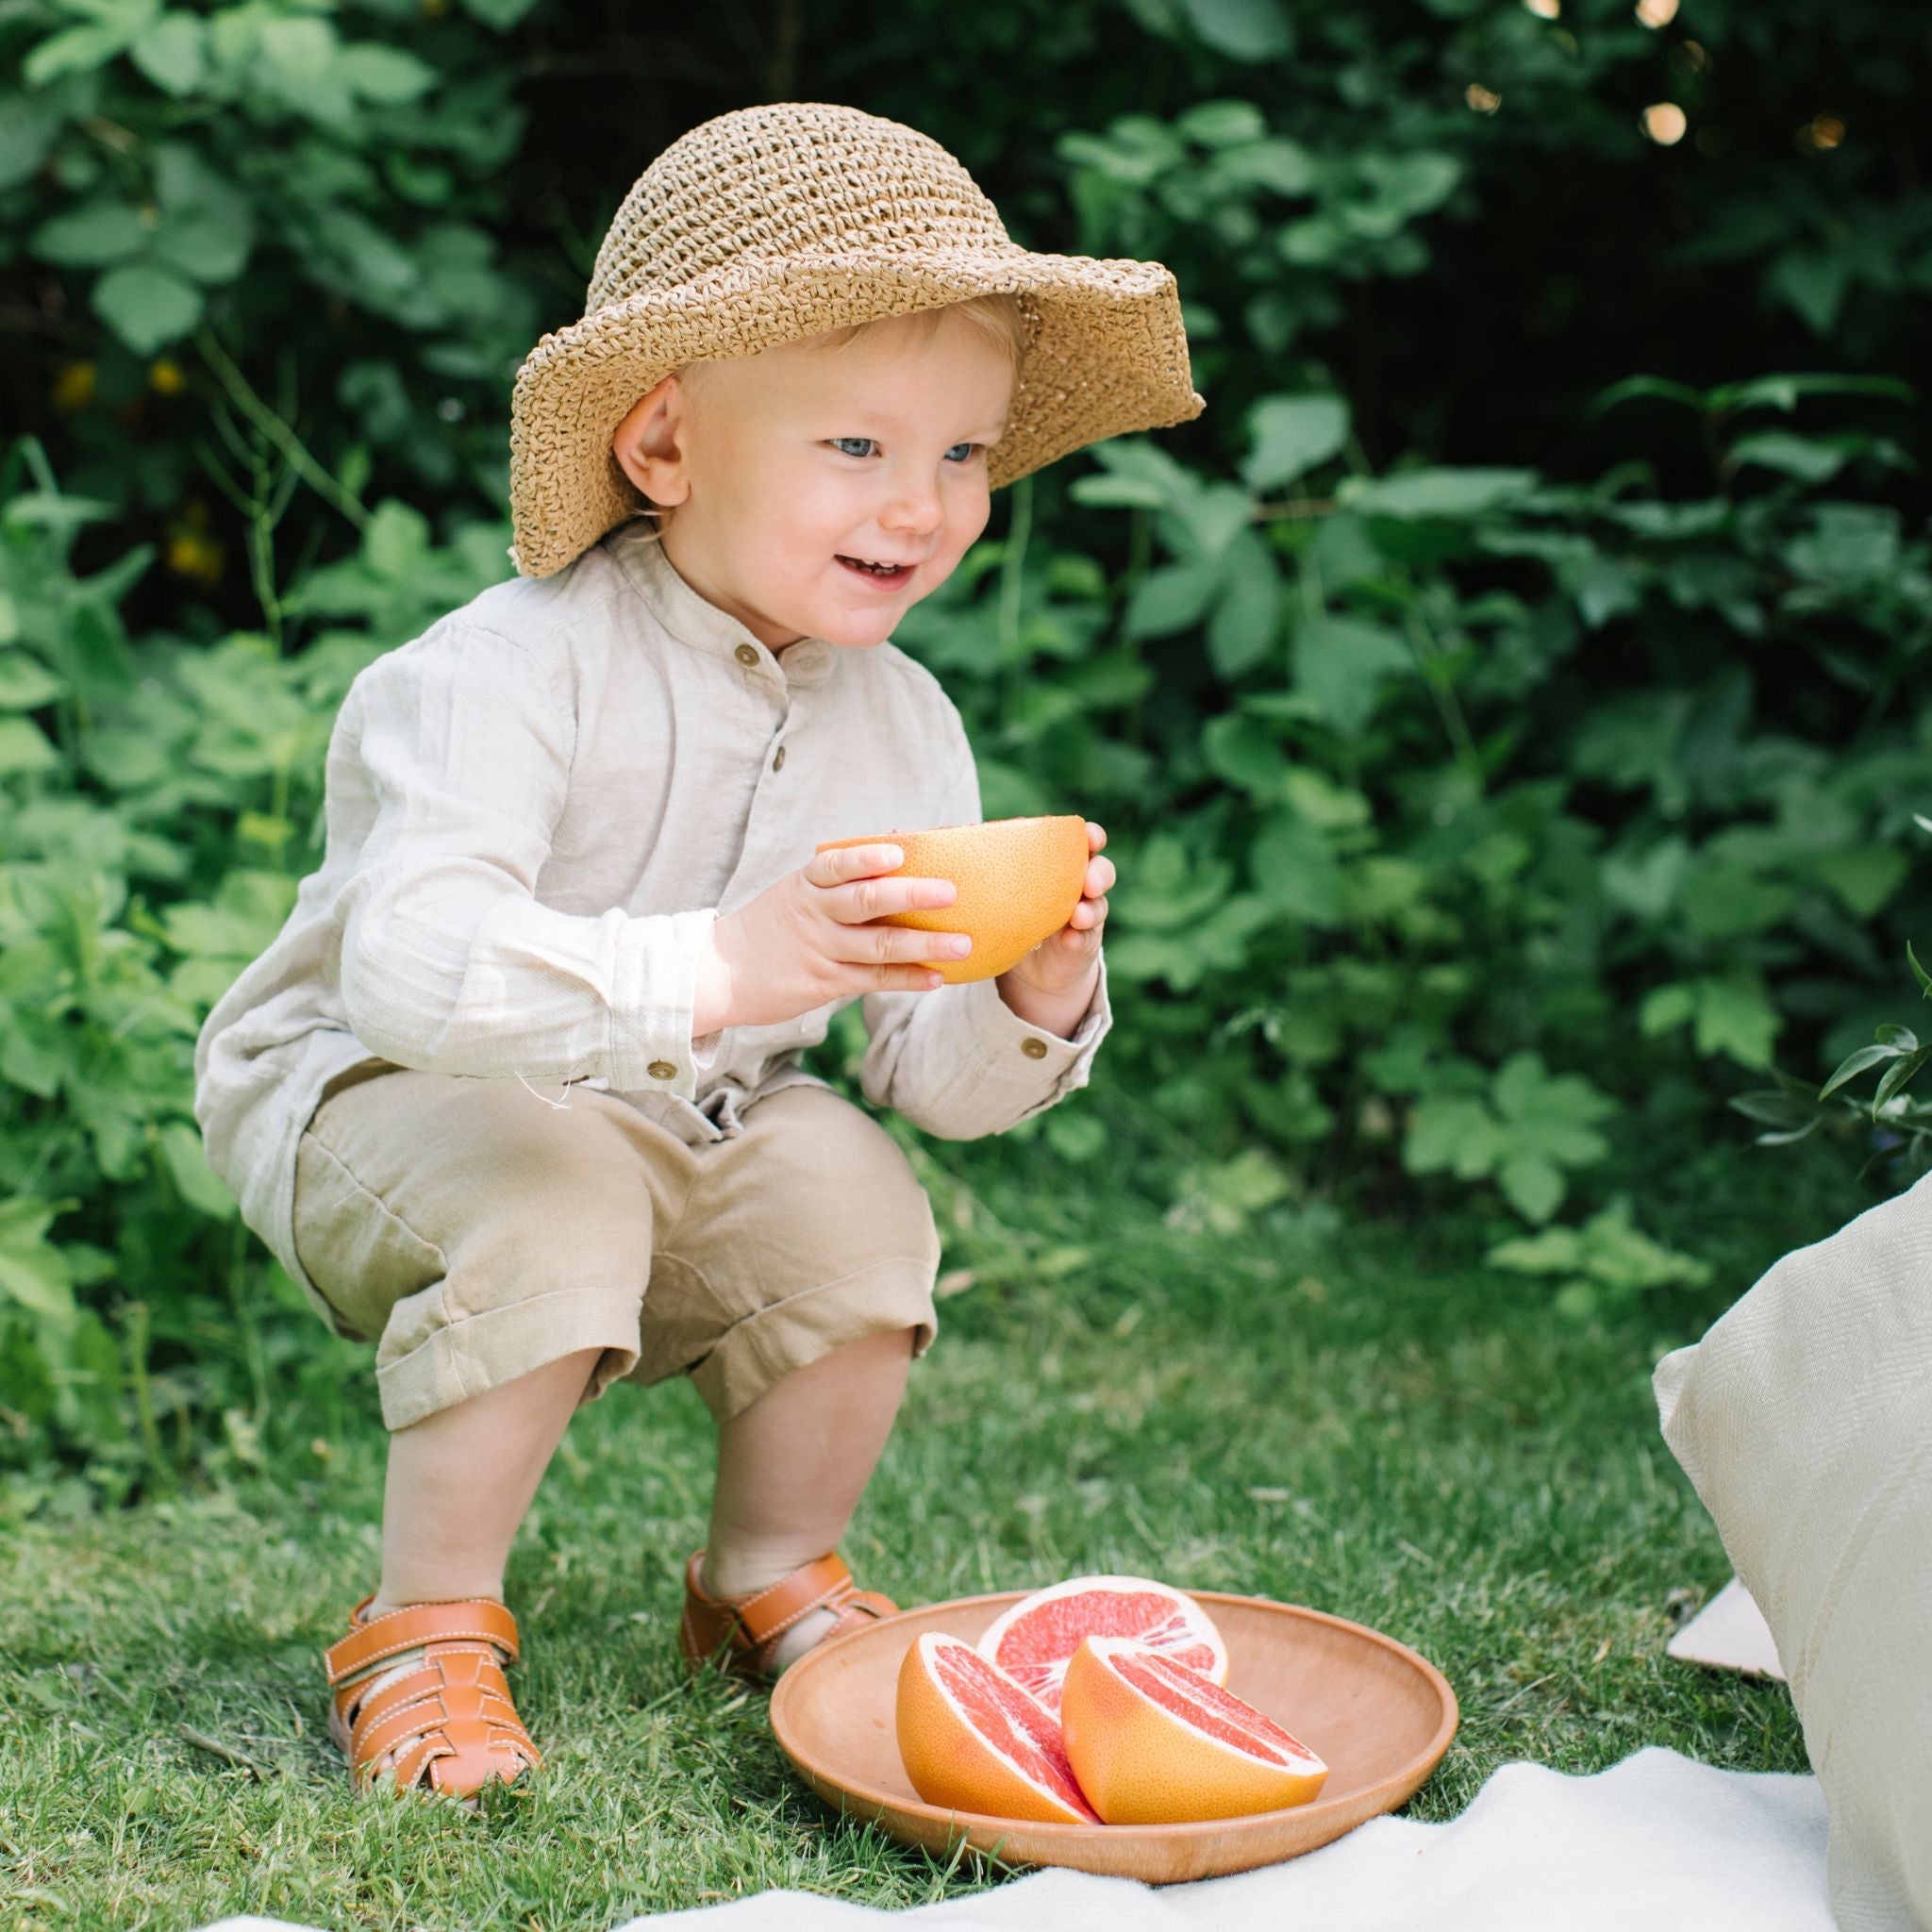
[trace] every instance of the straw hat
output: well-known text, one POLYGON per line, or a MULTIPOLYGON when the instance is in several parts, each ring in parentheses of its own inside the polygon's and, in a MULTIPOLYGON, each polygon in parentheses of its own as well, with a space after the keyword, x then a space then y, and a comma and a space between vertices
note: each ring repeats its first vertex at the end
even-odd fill
POLYGON ((687 360, 738 357, 835 328, 1004 291, 1020 295, 1028 337, 1007 432, 989 457, 991 485, 1000 487, 1080 446, 1122 433, 1175 424, 1198 415, 1174 275, 1158 263, 1035 254, 1011 243, 994 208, 957 159, 928 137, 900 124, 833 104, 774 104, 732 111, 698 125, 669 146, 634 185, 599 249, 582 321, 542 338, 518 373, 513 395, 510 483, 515 563, 525 575, 550 575, 642 507, 609 450, 612 433, 637 399, 687 360))

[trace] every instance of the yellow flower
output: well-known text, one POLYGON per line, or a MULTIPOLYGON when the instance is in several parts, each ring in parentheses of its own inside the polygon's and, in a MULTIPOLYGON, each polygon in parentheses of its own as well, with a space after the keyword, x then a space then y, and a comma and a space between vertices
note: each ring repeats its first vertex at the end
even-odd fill
POLYGON ((180 393, 186 387, 185 375, 177 363, 171 358, 161 358, 152 363, 148 373, 149 383, 154 391, 164 396, 172 396, 180 393))
POLYGON ((92 361, 76 361, 64 365, 55 378, 51 392, 52 401, 57 408, 64 412, 76 412, 89 408, 95 398, 97 387, 97 368, 92 361))
POLYGON ((224 558, 221 545, 200 532, 177 527, 169 539, 165 558, 166 567, 175 574, 199 582, 212 588, 221 578, 224 558))

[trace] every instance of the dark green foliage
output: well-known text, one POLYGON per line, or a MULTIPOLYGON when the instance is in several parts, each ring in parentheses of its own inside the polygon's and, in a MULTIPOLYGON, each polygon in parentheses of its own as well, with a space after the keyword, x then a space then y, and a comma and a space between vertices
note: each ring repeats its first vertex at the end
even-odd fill
MULTIPOLYGON (((1108 948, 1120 1022, 1093 1095, 947 1165, 1141 1191, 1201 1240, 1244 1239, 1295 1203, 1455 1219, 1459 1241, 1567 1319, 1662 1322, 1734 1292, 1672 1187, 1746 1113, 1790 1138, 1828 1069, 1880 1035, 1892 1062, 1877 1108, 1837 1106, 1792 1166, 1833 1141, 1842 1213, 1924 1167, 1902 1031, 1916 991, 1899 961, 1928 923, 1916 816, 1932 808, 1931 583, 1918 304, 1932 284, 1932 198, 1916 148, 1928 29, 1876 0, 1697 0, 1655 32, 1621 0, 1566 0, 1554 20, 1513 0, 1131 0, 1120 6, 780 4, 693 23, 502 0, 169 7, 152 0, 28 0, 0 16, 0 384, 12 444, 0 523, 0 1459, 78 1458, 110 1493, 222 1455, 260 1456, 275 1392, 333 1359, 201 1161, 189 1104, 194 1030, 316 864, 322 748, 355 671, 506 570, 501 486, 508 376, 538 330, 573 318, 600 229, 638 167, 691 122, 754 98, 843 99, 922 125, 962 155, 1030 246, 1163 258, 1184 290, 1205 417, 1068 461, 1009 492, 986 541, 901 635, 957 696, 979 747, 989 813, 1079 808, 1108 824, 1122 873, 1108 948), (1660 102, 1684 108, 1686 138, 1659 146, 1640 123, 1660 102)), ((991 1279, 1038 1249, 958 1228, 949 1264, 991 1279)))

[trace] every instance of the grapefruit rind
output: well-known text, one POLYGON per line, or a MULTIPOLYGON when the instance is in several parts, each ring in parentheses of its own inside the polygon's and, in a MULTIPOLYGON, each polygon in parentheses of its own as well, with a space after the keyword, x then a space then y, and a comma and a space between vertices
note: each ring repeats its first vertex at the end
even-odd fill
POLYGON ((962 1640, 928 1630, 908 1647, 899 1674, 895 1713, 900 1752, 908 1778, 923 1801, 955 1810, 1052 1824, 1098 1824, 1098 1816, 1084 1799, 1066 1756, 1058 1722, 1034 1699, 962 1640))
POLYGON ((1283 1809, 1308 1803, 1319 1793, 1328 1774, 1324 1761, 1266 1715, 1170 1656, 1124 1639, 1087 1639, 1070 1664, 1061 1716, 1067 1753, 1084 1795, 1108 1825, 1197 1823, 1283 1809))
POLYGON ((875 843, 898 845, 906 856, 899 875, 946 877, 954 882, 958 891, 954 906, 882 915, 878 923, 926 931, 968 933, 974 948, 966 958, 919 961, 953 985, 999 975, 1063 926, 1082 898, 1086 866, 1091 856, 1084 817, 1059 815, 1018 818, 826 841, 816 846, 819 852, 875 843))
POLYGON ((1054 1713, 1058 1711, 1066 1669, 1081 1639, 1091 1636, 1131 1640, 1172 1655, 1223 1685, 1230 1668, 1225 1643, 1204 1606, 1176 1588, 1150 1578, 1115 1574, 1094 1574, 1076 1577, 1037 1591, 1008 1608, 978 1639, 977 1651, 1054 1713), (1054 1606, 1075 1594, 1103 1599, 1088 1613, 1063 1622, 1052 1614, 1054 1606), (1165 1612, 1132 1607, 1136 1597, 1156 1597, 1168 1607, 1165 1612))

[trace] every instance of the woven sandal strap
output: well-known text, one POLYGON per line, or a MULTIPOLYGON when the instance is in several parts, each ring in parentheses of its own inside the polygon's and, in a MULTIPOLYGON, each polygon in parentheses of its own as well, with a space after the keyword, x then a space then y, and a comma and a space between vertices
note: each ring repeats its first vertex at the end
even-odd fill
POLYGON ((487 1598, 414 1605, 353 1625, 348 1635, 324 1653, 325 1669, 331 1688, 389 1657, 440 1640, 473 1640, 493 1644, 512 1664, 520 1654, 516 1620, 504 1605, 487 1598))
POLYGON ((790 1628, 810 1611, 821 1607, 836 1608, 856 1591, 848 1567, 835 1551, 805 1563, 762 1591, 730 1607, 750 1646, 761 1647, 790 1628))
MULTIPOLYGON (((402 1707, 440 1696, 452 1678, 443 1661, 458 1655, 476 1656, 480 1660, 475 1679, 486 1694, 510 1703, 508 1687, 493 1651, 481 1645, 440 1645, 428 1654, 428 1660, 402 1676, 379 1682, 380 1687, 357 1706, 352 1727, 352 1741, 358 1740, 362 1732, 402 1707)), ((337 1692, 339 1704, 354 1701, 354 1688, 337 1692)))
POLYGON ((441 1696, 417 1701, 395 1710, 364 1732, 358 1726, 354 1754, 358 1764, 408 1746, 414 1740, 442 1736, 444 1742, 455 1724, 481 1726, 492 1740, 502 1738, 529 1747, 531 1741, 513 1707, 500 1699, 478 1699, 475 1709, 453 1713, 441 1696))

